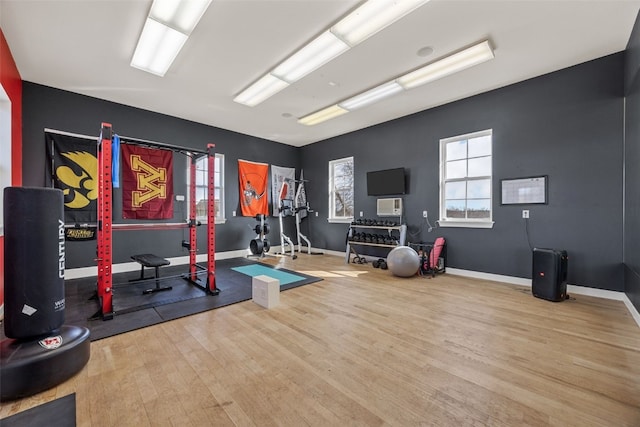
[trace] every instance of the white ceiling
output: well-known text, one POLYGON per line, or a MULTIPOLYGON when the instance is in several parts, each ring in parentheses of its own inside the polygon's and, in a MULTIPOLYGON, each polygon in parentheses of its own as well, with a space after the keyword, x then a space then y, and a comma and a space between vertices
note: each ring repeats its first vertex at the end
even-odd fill
POLYGON ((0 24, 23 80, 117 102, 295 146, 301 146, 353 131, 590 60, 625 49, 640 6, 640 0, 468 0, 432 0, 414 12, 254 108, 232 102, 236 94, 359 4, 357 0, 214 0, 166 75, 161 78, 130 67, 129 64, 152 0, 0 0, 0 24), (494 60, 309 128, 296 122, 298 118, 361 92, 400 74, 487 38, 495 49, 494 60), (433 47, 433 53, 425 58, 416 54, 419 48, 433 47))

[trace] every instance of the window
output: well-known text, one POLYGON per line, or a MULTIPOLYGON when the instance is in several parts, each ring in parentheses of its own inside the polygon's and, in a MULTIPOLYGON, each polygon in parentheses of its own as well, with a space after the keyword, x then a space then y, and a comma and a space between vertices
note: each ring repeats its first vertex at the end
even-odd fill
MULTIPOLYGON (((200 221, 207 221, 207 192, 208 170, 208 156, 203 156, 196 160, 196 181, 195 185, 196 199, 196 219, 200 221)), ((216 152, 214 162, 214 183, 215 213, 216 223, 225 223, 224 208, 224 155, 216 152)))
POLYGON ((354 215, 354 164, 353 157, 350 157, 329 161, 329 221, 339 222, 352 220, 354 215))
MULTIPOLYGON (((0 193, 4 193, 4 188, 11 186, 11 164, 12 160, 11 149, 11 102, 2 85, 0 85, 0 150, 3 154, 0 160, 0 193)), ((4 235, 2 214, 3 210, 3 199, 0 194, 0 236, 4 235)))
POLYGON ((440 173, 440 226, 491 228, 493 224, 492 219, 492 129, 440 140, 440 156, 441 160, 440 173))

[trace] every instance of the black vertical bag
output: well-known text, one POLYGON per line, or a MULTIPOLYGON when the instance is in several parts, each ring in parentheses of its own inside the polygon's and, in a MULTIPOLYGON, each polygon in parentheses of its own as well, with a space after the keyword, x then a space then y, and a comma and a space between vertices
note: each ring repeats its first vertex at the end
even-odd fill
POLYGON ((4 190, 4 213, 5 323, 4 328, 6 337, 17 339, 30 338, 56 331, 63 325, 65 304, 64 285, 65 253, 63 192, 57 189, 22 187, 9 187, 4 190))

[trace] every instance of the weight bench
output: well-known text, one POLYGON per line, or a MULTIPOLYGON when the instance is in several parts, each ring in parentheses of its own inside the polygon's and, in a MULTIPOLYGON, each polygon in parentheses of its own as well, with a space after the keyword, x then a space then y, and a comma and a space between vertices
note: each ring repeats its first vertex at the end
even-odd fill
POLYGON ((161 287, 160 284, 159 267, 171 264, 168 260, 152 254, 140 254, 131 256, 131 259, 141 264, 141 271, 140 278, 131 280, 130 282, 145 280, 144 271, 145 267, 155 267, 155 277, 156 287, 144 290, 142 294, 148 294, 163 291, 167 291, 172 289, 172 286, 161 287))

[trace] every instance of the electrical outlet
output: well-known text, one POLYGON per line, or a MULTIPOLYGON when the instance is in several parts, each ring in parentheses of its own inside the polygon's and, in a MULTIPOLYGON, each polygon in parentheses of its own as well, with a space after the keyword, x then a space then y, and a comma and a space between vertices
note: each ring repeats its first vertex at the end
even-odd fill
POLYGON ((522 210, 522 218, 527 219, 530 217, 529 214, 529 210, 522 210))
POLYGON ((422 213, 423 218, 427 218, 428 216, 428 211, 426 210, 425 209, 422 213))
POLYGON ((232 211, 232 216, 235 217, 236 215, 236 211, 234 211, 236 210, 232 211))
POLYGON ((319 213, 317 212, 315 212, 315 216, 318 217, 319 215, 319 213))
POLYGON ((360 213, 360 217, 363 217, 363 211, 360 211, 359 215, 360 213))

